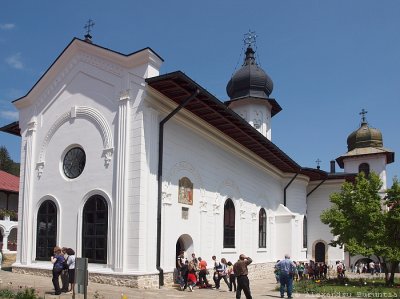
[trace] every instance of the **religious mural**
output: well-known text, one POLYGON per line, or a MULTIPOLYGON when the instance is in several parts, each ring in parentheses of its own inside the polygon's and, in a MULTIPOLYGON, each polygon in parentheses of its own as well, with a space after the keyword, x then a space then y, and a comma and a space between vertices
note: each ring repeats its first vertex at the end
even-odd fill
POLYGON ((181 203, 191 205, 193 205, 193 183, 186 177, 184 177, 179 180, 179 187, 178 202, 181 203))

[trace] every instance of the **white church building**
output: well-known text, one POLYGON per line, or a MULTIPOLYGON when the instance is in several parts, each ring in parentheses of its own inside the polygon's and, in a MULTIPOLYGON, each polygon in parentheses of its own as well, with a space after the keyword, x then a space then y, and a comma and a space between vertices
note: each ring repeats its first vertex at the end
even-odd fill
POLYGON ((383 148, 382 135, 363 121, 361 127, 350 135, 348 141, 349 151, 336 160, 344 172, 336 172, 333 160, 330 172, 300 166, 271 141, 272 117, 282 110, 276 99, 270 97, 273 89, 272 79, 257 65, 251 45, 247 48, 243 65, 230 79, 227 86, 228 101, 222 102, 181 71, 159 75, 163 59, 151 49, 147 48, 125 55, 92 43, 90 39, 82 40, 74 38, 26 95, 13 102, 18 111, 21 140, 21 176, 20 180, 17 260, 12 271, 29 273, 49 271, 52 267, 49 258, 55 245, 74 248, 78 257, 88 257, 90 280, 143 288, 171 284, 178 251, 184 250, 188 258, 193 251, 211 264, 212 255, 235 262, 242 252, 254 259, 249 273, 253 278, 271 275, 273 264, 287 252, 295 260, 311 260, 329 263, 346 259, 342 248, 327 245, 333 238, 328 227, 320 222, 320 212, 330 206, 329 195, 337 191, 346 179, 352 180, 360 170, 377 172, 386 185, 386 165, 394 161, 394 153, 383 148))

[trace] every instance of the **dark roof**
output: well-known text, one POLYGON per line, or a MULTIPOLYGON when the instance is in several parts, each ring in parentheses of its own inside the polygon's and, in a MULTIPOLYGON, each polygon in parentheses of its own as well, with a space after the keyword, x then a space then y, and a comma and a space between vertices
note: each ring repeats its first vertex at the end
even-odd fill
POLYGON ((149 86, 161 93, 178 104, 180 104, 197 90, 201 91, 184 107, 189 111, 205 121, 220 131, 245 147, 282 171, 289 173, 298 173, 306 175, 312 180, 319 180, 332 178, 327 172, 315 169, 301 167, 274 144, 254 128, 241 117, 198 84, 186 75, 180 71, 146 79, 149 86))
POLYGON ((0 132, 1 131, 12 134, 17 136, 21 136, 20 133, 19 123, 20 122, 16 121, 12 123, 11 123, 0 128, 0 132))

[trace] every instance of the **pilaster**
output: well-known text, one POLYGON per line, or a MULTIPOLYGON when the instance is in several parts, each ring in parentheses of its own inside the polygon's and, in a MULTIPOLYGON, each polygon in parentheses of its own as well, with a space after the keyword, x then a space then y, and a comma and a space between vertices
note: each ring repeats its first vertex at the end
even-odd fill
POLYGON ((32 242, 33 228, 31 224, 33 223, 32 218, 32 200, 33 180, 35 168, 34 165, 34 149, 37 125, 37 121, 34 116, 29 123, 26 131, 24 148, 25 152, 24 169, 24 181, 22 199, 21 225, 19 226, 21 229, 21 242, 19 248, 21 251, 21 264, 25 265, 31 262, 33 249, 32 242))
POLYGON ((114 251, 114 270, 117 272, 123 272, 125 267, 124 261, 125 259, 127 249, 126 242, 126 206, 128 179, 128 158, 129 144, 130 104, 130 90, 126 90, 120 93, 118 112, 118 117, 117 158, 115 184, 116 188, 116 192, 114 217, 115 221, 114 229, 115 233, 114 244, 115 244, 114 251))

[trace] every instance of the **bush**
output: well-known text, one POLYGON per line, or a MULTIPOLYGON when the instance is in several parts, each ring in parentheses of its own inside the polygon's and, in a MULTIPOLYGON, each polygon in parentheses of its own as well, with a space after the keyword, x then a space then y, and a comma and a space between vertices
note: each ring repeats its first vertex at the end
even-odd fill
POLYGON ((31 288, 24 288, 26 289, 16 292, 12 290, 6 289, 0 289, 0 298, 11 299, 42 299, 36 293, 35 289, 31 288))

